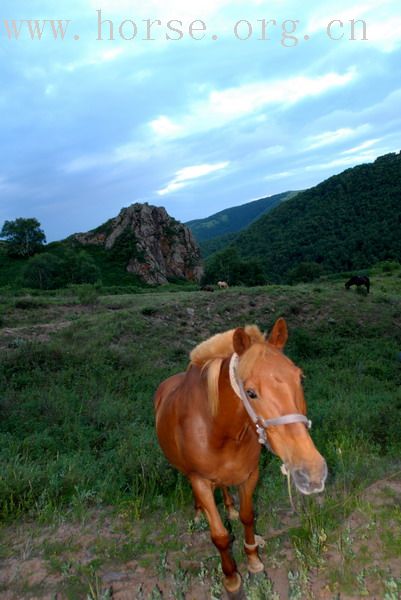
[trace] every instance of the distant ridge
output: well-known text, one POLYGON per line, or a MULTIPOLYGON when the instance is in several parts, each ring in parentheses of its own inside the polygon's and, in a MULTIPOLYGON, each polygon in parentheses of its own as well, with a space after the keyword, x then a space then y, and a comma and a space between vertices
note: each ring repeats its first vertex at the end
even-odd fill
POLYGON ((286 192, 249 202, 242 205, 222 210, 204 219, 192 220, 184 224, 190 228, 198 242, 203 242, 210 239, 237 232, 245 228, 263 214, 283 202, 295 196, 298 192, 293 191, 286 192))
MULTIPOLYGON (((376 159, 374 163, 359 165, 335 176, 283 203, 261 217, 238 235, 231 246, 236 247, 242 259, 259 259, 267 278, 273 282, 288 281, 290 270, 304 262, 320 265, 322 272, 336 272, 363 269, 383 260, 401 260, 401 153, 391 153, 376 159)), ((210 258, 218 257, 218 252, 210 258)))

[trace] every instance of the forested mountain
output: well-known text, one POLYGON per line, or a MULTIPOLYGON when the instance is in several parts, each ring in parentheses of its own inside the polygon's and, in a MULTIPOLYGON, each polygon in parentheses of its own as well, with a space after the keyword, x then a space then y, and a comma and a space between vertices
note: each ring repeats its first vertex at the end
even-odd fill
MULTIPOLYGON (((242 260, 258 259, 268 280, 273 282, 288 281, 293 270, 301 264, 306 263, 324 272, 356 271, 370 266, 378 261, 389 259, 401 260, 401 153, 392 153, 379 158, 372 164, 365 164, 349 169, 298 195, 264 215, 237 236, 231 247, 236 249, 242 260)), ((211 258, 217 265, 219 256, 217 252, 211 258)))
POLYGON ((206 259, 212 254, 218 252, 228 246, 233 244, 237 238, 240 232, 233 232, 220 236, 205 240, 199 243, 202 258, 206 259))
POLYGON ((283 193, 249 202, 243 205, 226 209, 212 215, 204 219, 193 220, 186 223, 193 233, 198 242, 240 231, 246 227, 256 219, 282 202, 294 196, 298 192, 285 192, 283 193))

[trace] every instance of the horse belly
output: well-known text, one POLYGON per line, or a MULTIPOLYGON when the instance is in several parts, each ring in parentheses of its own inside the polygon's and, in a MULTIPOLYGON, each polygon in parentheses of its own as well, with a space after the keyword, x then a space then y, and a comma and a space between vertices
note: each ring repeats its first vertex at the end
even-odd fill
POLYGON ((249 451, 242 449, 228 447, 217 449, 212 446, 208 429, 200 418, 193 417, 189 420, 178 420, 173 411, 168 414, 164 413, 157 426, 157 431, 160 445, 168 461, 185 475, 196 474, 218 485, 239 485, 249 478, 249 474, 257 467, 260 451, 259 446, 249 457, 249 451))

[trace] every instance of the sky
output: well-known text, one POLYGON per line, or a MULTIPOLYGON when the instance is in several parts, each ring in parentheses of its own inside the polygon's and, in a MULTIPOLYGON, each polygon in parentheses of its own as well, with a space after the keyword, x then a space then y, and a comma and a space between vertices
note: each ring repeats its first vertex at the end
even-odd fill
POLYGON ((50 241, 94 228, 132 203, 143 202, 165 207, 172 216, 182 221, 205 217, 225 208, 284 191, 306 189, 347 168, 374 160, 378 156, 401 149, 401 5, 399 0, 338 0, 299 2, 292 0, 163 0, 57 0, 2 0, 0 10, 0 223, 19 217, 37 217, 50 241), (60 39, 59 19, 65 35, 60 39), (42 38, 36 37, 43 25, 42 38))

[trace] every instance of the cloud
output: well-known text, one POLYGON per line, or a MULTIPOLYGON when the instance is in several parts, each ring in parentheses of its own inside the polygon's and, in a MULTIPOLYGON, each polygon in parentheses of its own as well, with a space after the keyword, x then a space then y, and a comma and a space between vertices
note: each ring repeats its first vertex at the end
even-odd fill
POLYGON ((157 191, 158 196, 163 196, 179 190, 193 182, 193 180, 197 179, 224 169, 230 165, 229 161, 212 164, 205 164, 186 167, 176 172, 174 179, 169 182, 166 187, 157 191))
POLYGON ((73 159, 61 167, 61 169, 64 173, 71 174, 77 173, 104 166, 108 160, 107 155, 99 154, 94 154, 90 155, 84 155, 73 159))
MULTIPOLYGON (((41 201, 39 217, 48 222, 50 238, 89 226, 93 227, 125 205, 140 198, 150 202, 162 202, 176 218, 190 220, 245 201, 289 189, 306 188, 347 167, 399 148, 401 125, 401 64, 394 49, 401 43, 401 4, 395 0, 338 0, 301 5, 294 0, 271 0, 268 7, 263 0, 251 0, 246 3, 229 0, 150 0, 139 4, 128 0, 73 0, 61 3, 65 12, 59 16, 73 20, 71 35, 78 33, 81 41, 58 44, 49 41, 39 44, 23 41, 10 47, 0 67, 2 81, 7 81, 0 94, 0 108, 10 117, 4 120, 1 145, 2 155, 0 188, 2 206, 10 206, 7 219, 37 211, 41 201), (167 42, 143 42, 139 39, 147 28, 142 19, 161 19, 160 38, 169 19, 189 20, 203 18, 210 33, 220 34, 218 40, 167 42), (279 25, 270 41, 260 42, 257 18, 277 19, 278 23, 284 18, 300 19, 298 47, 285 50, 278 41, 279 25), (348 41, 348 25, 343 40, 332 43, 324 33, 328 22, 334 18, 367 20, 368 42, 348 41), (114 20, 115 41, 103 41, 97 41, 97 10, 102 6, 103 19, 114 20), (232 28, 237 19, 248 19, 254 26, 254 38, 244 43, 233 39, 232 28), (123 19, 132 19, 138 24, 138 38, 131 42, 119 40, 118 27, 123 19), (313 17, 321 29, 316 35, 308 26, 313 17), (227 165, 214 171, 197 171, 202 166, 227 165), (203 202, 196 201, 194 191, 200 187, 203 202), (301 32, 311 34, 311 40, 304 44, 301 32)), ((17 19, 29 16, 15 1, 5 0, 6 12, 17 19)), ((38 19, 53 16, 51 0, 44 0, 35 13, 38 19)))
POLYGON ((284 179, 294 174, 294 171, 285 171, 283 172, 275 173, 267 176, 263 179, 266 181, 273 181, 277 180, 284 179))
POLYGON ((353 166, 360 163, 373 161, 377 156, 377 152, 373 150, 367 151, 357 154, 355 154, 341 158, 337 158, 327 162, 321 163, 317 163, 313 165, 308 166, 304 169, 307 171, 314 171, 329 170, 341 167, 353 166))
POLYGON ((173 119, 165 115, 161 115, 148 124, 152 131, 162 138, 179 138, 221 127, 246 116, 271 106, 289 107, 307 98, 318 96, 333 89, 344 86, 353 81, 356 75, 356 70, 352 68, 343 74, 333 72, 320 76, 314 77, 299 76, 273 81, 264 81, 246 84, 221 90, 212 90, 204 101, 193 103, 187 113, 173 119))
POLYGON ((174 122, 169 118, 163 115, 150 122, 149 125, 152 130, 157 136, 164 137, 176 137, 180 135, 182 131, 182 127, 174 122))
MULTIPOLYGON (((232 5, 232 0, 190 0, 169 0, 169 2, 162 2, 159 0, 149 0, 145 3, 137 3, 134 6, 132 0, 102 0, 102 12, 105 18, 107 13, 120 15, 122 18, 135 20, 147 18, 157 19, 165 21, 174 19, 178 19, 184 21, 190 21, 209 18, 223 12, 228 12, 224 9, 231 9, 232 5)), ((90 4, 93 9, 99 9, 99 4, 98 0, 90 0, 90 4)), ((258 6, 261 0, 248 0, 248 5, 253 5, 258 6)))
POLYGON ((361 133, 365 133, 372 127, 368 124, 364 124, 356 128, 349 128, 347 127, 338 129, 333 131, 329 131, 306 138, 306 145, 304 150, 307 151, 338 143, 343 141, 351 137, 355 137, 361 133))
POLYGON ((332 144, 345 139, 353 135, 353 130, 349 128, 342 128, 335 131, 329 131, 310 137, 306 140, 307 144, 304 150, 311 150, 332 144))
MULTIPOLYGON (((335 10, 331 14, 336 15, 329 19, 327 18, 330 11, 326 2, 320 11, 315 11, 314 15, 310 17, 307 29, 310 34, 320 30, 325 32, 328 25, 334 18, 343 21, 343 28, 338 30, 339 34, 344 33, 344 44, 346 39, 348 43, 352 43, 349 38, 351 31, 351 21, 363 20, 366 24, 366 47, 374 47, 383 52, 392 52, 401 45, 401 38, 399 33, 401 28, 401 6, 393 0, 366 0, 360 4, 350 5, 348 0, 337 0, 334 6, 335 10)), ((357 39, 361 39, 363 31, 362 24, 356 24, 355 34, 357 39)))
POLYGON ((53 84, 49 84, 51 83, 47 84, 45 88, 45 92, 44 92, 46 96, 52 96, 55 94, 56 90, 56 86, 53 84))
POLYGON ((388 53, 392 52, 401 46, 401 38, 400 34, 401 28, 401 16, 392 15, 392 17, 381 21, 373 22, 369 27, 368 34, 368 38, 370 45, 374 45, 382 51, 388 53))
POLYGON ((63 71, 67 71, 72 73, 80 69, 100 65, 114 61, 124 53, 124 49, 120 46, 115 47, 99 52, 91 52, 79 59, 65 64, 58 64, 56 69, 63 71))
POLYGON ((159 149, 150 143, 142 142, 136 142, 119 145, 107 152, 99 153, 85 154, 72 159, 61 166, 60 170, 68 174, 78 173, 94 169, 98 169, 122 163, 143 163, 156 155, 159 149))
MULTIPOLYGON (((339 170, 338 169, 350 167, 366 162, 371 162, 380 154, 384 154, 389 151, 386 147, 379 150, 368 150, 367 148, 379 140, 369 140, 371 141, 342 153, 342 156, 333 158, 327 161, 321 162, 317 159, 311 164, 305 164, 298 162, 297 167, 289 171, 274 173, 265 177, 264 181, 278 181, 282 179, 295 178, 299 180, 306 172, 311 173, 323 171, 328 171, 329 174, 339 170)), ((310 157, 307 162, 310 162, 310 157)))
POLYGON ((378 138, 374 139, 368 140, 362 143, 357 146, 347 150, 343 151, 342 154, 354 154, 371 147, 381 140, 383 138, 378 138))

